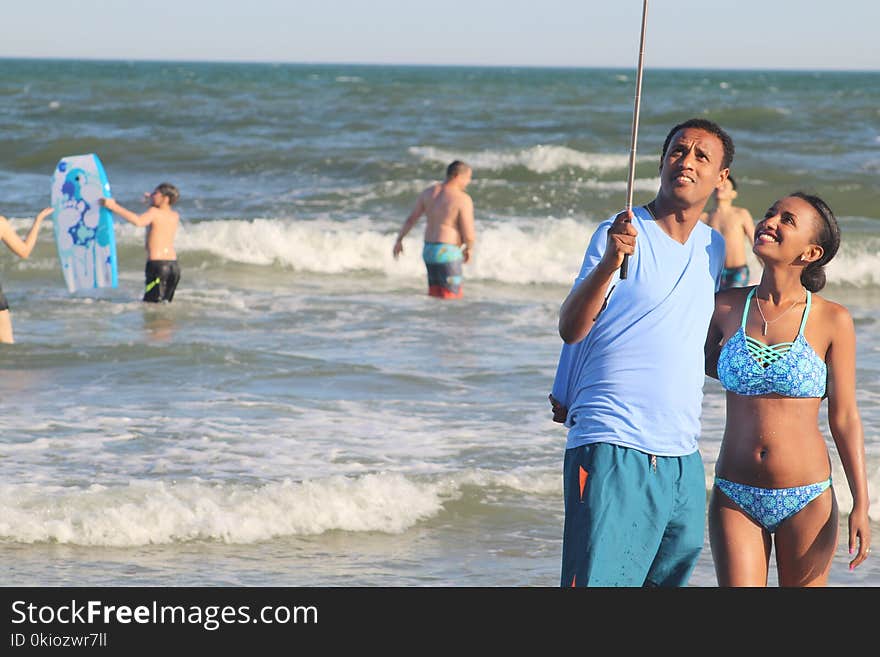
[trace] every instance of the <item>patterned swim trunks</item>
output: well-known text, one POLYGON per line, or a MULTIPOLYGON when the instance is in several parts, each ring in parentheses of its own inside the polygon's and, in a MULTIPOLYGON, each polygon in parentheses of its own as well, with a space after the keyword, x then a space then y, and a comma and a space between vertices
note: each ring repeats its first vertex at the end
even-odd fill
POLYGON ((426 265, 428 282, 428 295, 446 299, 461 298, 463 294, 462 287, 462 272, 463 256, 461 247, 452 244, 431 242, 425 242, 423 250, 423 259, 426 265))
POLYGON ((738 267, 723 268, 721 274, 721 280, 719 289, 722 290, 734 287, 744 287, 748 285, 749 277, 749 269, 747 265, 743 265, 738 267))

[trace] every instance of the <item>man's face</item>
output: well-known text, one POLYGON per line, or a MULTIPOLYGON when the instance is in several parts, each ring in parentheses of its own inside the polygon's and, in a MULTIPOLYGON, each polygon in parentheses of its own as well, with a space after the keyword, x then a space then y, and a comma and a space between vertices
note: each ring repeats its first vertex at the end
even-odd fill
POLYGON ((676 133, 671 139, 660 167, 661 188, 669 198, 677 201, 680 207, 685 208, 704 204, 718 186, 726 179, 727 169, 721 166, 724 155, 723 145, 719 137, 702 129, 694 128, 684 128, 676 133))

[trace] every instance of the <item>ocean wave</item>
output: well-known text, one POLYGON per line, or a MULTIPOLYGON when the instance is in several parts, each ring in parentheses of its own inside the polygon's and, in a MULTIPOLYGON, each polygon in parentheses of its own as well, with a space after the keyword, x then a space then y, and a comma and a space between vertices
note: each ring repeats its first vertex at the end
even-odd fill
MULTIPOLYGON (((364 223, 350 226, 336 222, 286 222, 277 220, 259 219, 251 221, 235 221, 205 222, 187 226, 181 230, 178 251, 206 251, 234 262, 264 265, 279 265, 303 272, 337 274, 359 271, 385 275, 394 278, 424 278, 424 267, 421 257, 422 244, 419 233, 405 239, 403 254, 395 261, 391 249, 398 226, 381 230, 364 223)), ((571 218, 504 223, 480 229, 474 260, 465 267, 470 280, 492 280, 519 284, 542 283, 559 283, 570 284, 578 270, 584 249, 595 224, 582 224, 571 218)))
MULTIPOLYGON (((86 488, 45 487, 32 484, 3 485, 0 506, 0 540, 7 542, 62 544, 113 547, 130 547, 208 541, 232 544, 251 544, 283 537, 319 535, 330 531, 400 533, 442 514, 450 503, 469 498, 456 512, 471 513, 500 494, 527 495, 556 500, 561 498, 559 472, 527 469, 517 473, 474 469, 449 475, 416 477, 397 473, 374 473, 351 477, 335 476, 296 482, 287 480, 252 486, 240 483, 137 481, 125 486, 92 485, 86 488)), ((837 487, 842 509, 850 509, 852 501, 843 485, 837 487)), ((705 489, 711 490, 711 473, 707 468, 705 489)), ((836 464, 834 477, 846 481, 836 464)), ((874 482, 879 470, 868 473, 874 482)), ((872 520, 880 519, 879 513, 872 513, 872 520)))
MULTIPOLYGON (((417 228, 404 240, 404 253, 395 261, 391 249, 399 224, 387 222, 380 224, 366 219, 345 223, 331 220, 301 221, 282 219, 228 220, 193 223, 182 226, 178 244, 179 257, 185 258, 187 252, 206 252, 230 262, 282 267, 317 274, 341 274, 363 272, 397 278, 423 279, 425 269, 421 259, 421 231, 417 228)), ((579 270, 588 241, 601 218, 513 218, 478 227, 478 240, 473 261, 464 267, 468 279, 520 284, 571 284, 579 270)), ((829 282, 862 287, 880 286, 880 237, 862 236, 852 242, 844 241, 839 253, 827 268, 829 282)), ((138 229, 121 225, 116 238, 124 245, 141 244, 142 238, 138 229)))
MULTIPOLYGON (((185 261, 203 254, 209 258, 198 265, 211 267, 231 263, 283 268, 305 273, 339 275, 355 272, 383 275, 393 279, 423 279, 425 270, 421 258, 421 231, 418 227, 404 240, 404 253, 396 261, 390 251, 400 224, 388 221, 378 222, 367 217, 345 222, 328 219, 302 221, 272 218, 215 220, 182 224, 177 242, 178 256, 185 261)), ((464 267, 467 279, 519 284, 571 284, 579 270, 588 241, 599 221, 607 218, 565 217, 524 218, 516 217, 478 225, 478 239, 474 260, 464 267)), ((862 228, 848 240, 846 232, 838 255, 826 268, 829 283, 865 288, 880 286, 880 236, 874 236, 871 228, 862 228)), ((0 271, 37 272, 56 269, 58 265, 50 246, 52 226, 43 225, 36 253, 30 260, 5 260, 0 263, 0 271)), ((143 229, 119 222, 115 228, 117 243, 122 258, 127 262, 142 253, 143 229)), ((13 226, 21 235, 30 225, 32 219, 10 219, 13 226)), ((749 263, 756 277, 760 274, 760 266, 749 253, 749 263)), ((584 181, 585 186, 600 184, 595 181, 584 181)), ((645 181, 646 188, 653 185, 653 181, 645 181)))
POLYGON ((34 485, 3 486, 0 507, 0 536, 4 541, 124 547, 204 540, 243 545, 285 536, 317 535, 330 531, 400 533, 442 512, 445 504, 462 496, 462 487, 505 488, 530 493, 559 495, 557 472, 542 477, 475 471, 448 477, 417 479, 396 473, 380 473, 351 477, 336 476, 299 482, 287 480, 254 486, 200 481, 169 483, 162 481, 136 481, 125 487, 96 485, 84 488, 41 487, 34 485))
POLYGON ((332 530, 400 533, 420 520, 437 514, 442 507, 442 484, 420 485, 400 475, 371 475, 353 479, 334 477, 323 480, 296 482, 287 481, 256 486, 199 482, 173 483, 140 481, 124 488, 95 485, 85 489, 58 489, 49 491, 32 487, 7 488, 0 506, 0 536, 7 540, 29 543, 44 542, 121 547, 203 540, 213 540, 228 543, 253 543, 281 536, 318 534, 332 530))
MULTIPOLYGON (((624 170, 629 166, 629 154, 586 153, 565 146, 549 145, 537 145, 533 147, 510 151, 486 151, 457 153, 433 147, 411 147, 408 152, 426 161, 448 163, 456 159, 462 159, 478 170, 483 169, 498 171, 518 167, 522 167, 539 174, 551 173, 560 169, 575 168, 603 173, 624 170)), ((638 157, 636 161, 646 161, 656 159, 656 157, 638 157)))

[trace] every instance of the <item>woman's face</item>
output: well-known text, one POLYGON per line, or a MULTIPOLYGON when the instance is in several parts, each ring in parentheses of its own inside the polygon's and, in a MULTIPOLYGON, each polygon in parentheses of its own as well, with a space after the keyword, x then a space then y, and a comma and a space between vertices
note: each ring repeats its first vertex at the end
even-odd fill
POLYGON ((768 209, 763 218, 756 226, 753 253, 764 262, 789 262, 802 261, 801 257, 809 251, 809 246, 817 246, 818 224, 821 219, 813 206, 805 200, 794 196, 788 196, 779 200, 768 209))

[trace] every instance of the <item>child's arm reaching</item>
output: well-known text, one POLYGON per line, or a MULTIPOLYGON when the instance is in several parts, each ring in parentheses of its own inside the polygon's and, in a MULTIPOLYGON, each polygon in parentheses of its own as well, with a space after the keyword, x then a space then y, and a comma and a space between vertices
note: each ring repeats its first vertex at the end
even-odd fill
POLYGON ((141 227, 149 225, 152 219, 149 215, 149 211, 141 215, 139 215, 125 208, 119 204, 112 198, 100 198, 99 202, 110 211, 137 226, 141 227))

